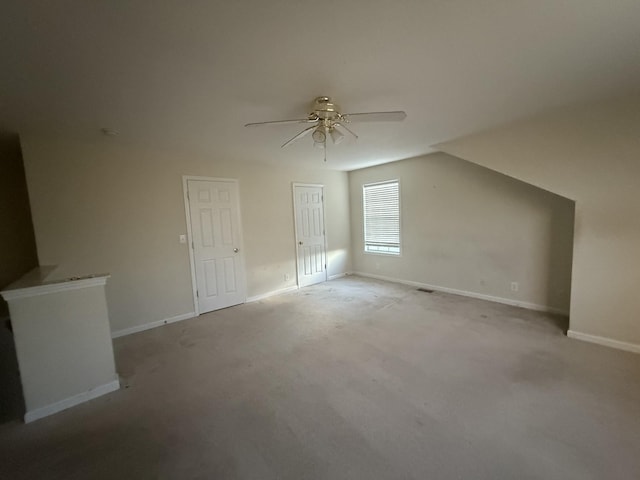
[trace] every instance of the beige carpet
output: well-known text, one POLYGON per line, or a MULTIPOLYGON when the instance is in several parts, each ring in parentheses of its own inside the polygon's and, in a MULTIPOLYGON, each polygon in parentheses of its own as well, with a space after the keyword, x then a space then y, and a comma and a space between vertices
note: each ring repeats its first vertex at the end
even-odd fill
POLYGON ((568 339, 563 335, 561 319, 512 307, 440 293, 423 293, 409 287, 354 277, 349 277, 115 340, 116 358, 123 385, 122 390, 28 425, 15 422, 0 427, 1 479, 563 479, 640 479, 640 356, 568 339))

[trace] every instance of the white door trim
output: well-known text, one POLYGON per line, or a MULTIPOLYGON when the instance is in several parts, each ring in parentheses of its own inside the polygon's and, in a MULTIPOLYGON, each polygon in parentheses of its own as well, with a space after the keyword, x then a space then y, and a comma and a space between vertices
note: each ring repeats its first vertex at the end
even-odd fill
POLYGON ((238 179, 214 177, 196 176, 182 175, 183 187, 183 196, 185 211, 185 217, 187 229, 187 244, 189 255, 189 260, 192 284, 192 298, 194 307, 194 311, 196 316, 200 315, 197 294, 197 285, 195 263, 193 248, 193 241, 190 210, 188 194, 188 181, 207 181, 230 182, 235 183, 238 188, 238 206, 239 228, 240 247, 243 253, 240 258, 240 265, 244 273, 245 283, 245 297, 244 301, 246 304, 246 272, 242 223, 242 215, 239 184, 238 179))
POLYGON ((295 207, 295 187, 314 187, 321 188, 322 192, 322 202, 323 215, 324 237, 325 259, 326 264, 325 271, 325 281, 328 281, 329 258, 328 251, 326 212, 324 198, 324 193, 325 187, 323 184, 319 184, 299 182, 292 182, 292 204, 294 224, 294 249, 296 261, 296 281, 299 289, 300 288, 299 267, 298 244, 298 228, 295 207))

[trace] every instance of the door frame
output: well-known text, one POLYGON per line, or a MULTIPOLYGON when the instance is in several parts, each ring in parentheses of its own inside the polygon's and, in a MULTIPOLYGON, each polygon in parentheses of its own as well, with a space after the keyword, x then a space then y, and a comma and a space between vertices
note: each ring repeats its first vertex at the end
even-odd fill
POLYGON ((183 196, 185 212, 185 217, 187 229, 187 246, 189 254, 189 261, 192 285, 192 299, 196 316, 200 315, 197 293, 197 282, 195 268, 195 263, 190 208, 188 194, 188 181, 205 181, 226 182, 235 183, 238 195, 237 199, 238 203, 238 218, 239 222, 238 229, 241 253, 240 258, 240 266, 243 272, 244 282, 244 303, 246 303, 247 295, 247 281, 244 251, 244 245, 242 223, 242 213, 241 204, 239 183, 238 179, 213 177, 182 175, 183 191, 183 196))
POLYGON ((296 281, 298 288, 300 288, 299 267, 298 242, 298 227, 297 223, 295 189, 297 187, 316 187, 321 188, 321 199, 323 210, 324 243, 325 253, 325 283, 329 278, 328 272, 329 262, 327 234, 326 211, 324 198, 325 188, 324 184, 319 184, 299 182, 292 182, 292 203, 294 226, 294 247, 296 266, 296 281))

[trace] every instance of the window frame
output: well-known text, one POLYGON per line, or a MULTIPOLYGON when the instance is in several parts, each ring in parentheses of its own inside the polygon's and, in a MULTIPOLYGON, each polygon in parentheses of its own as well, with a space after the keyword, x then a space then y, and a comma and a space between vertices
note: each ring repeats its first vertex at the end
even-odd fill
POLYGON ((401 192, 401 183, 399 178, 367 183, 362 184, 362 210, 363 231, 362 229, 363 237, 363 253, 370 255, 378 255, 396 257, 402 256, 402 225, 401 192), (366 205, 365 188, 379 185, 383 185, 385 184, 397 184, 398 192, 398 252, 388 251, 371 251, 367 250, 366 232, 367 228, 366 213, 366 205))

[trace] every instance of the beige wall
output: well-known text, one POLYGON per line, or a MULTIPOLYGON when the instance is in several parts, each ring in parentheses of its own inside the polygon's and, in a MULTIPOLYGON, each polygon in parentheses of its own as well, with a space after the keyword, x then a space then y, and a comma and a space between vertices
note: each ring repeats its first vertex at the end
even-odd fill
POLYGON ((107 272, 112 274, 107 290, 112 330, 116 331, 188 313, 194 311, 187 244, 179 244, 179 235, 187 233, 182 188, 182 175, 191 175, 239 179, 239 184, 247 279, 247 295, 253 296, 295 285, 295 251, 292 198, 292 181, 325 184, 329 275, 336 275, 350 270, 349 257, 350 237, 348 203, 348 180, 345 172, 275 167, 259 164, 225 162, 210 156, 126 147, 116 139, 104 138, 90 144, 25 135, 22 141, 40 264, 58 264, 57 277, 107 272), (290 281, 284 282, 284 274, 290 274, 290 281))
MULTIPOLYGON (((24 274, 38 265, 35 241, 23 164, 18 136, 0 133, 0 224, 2 233, 0 237, 0 289, 19 278, 24 274)), ((6 304, 0 297, 0 318, 4 317, 8 312, 6 304)))
POLYGON ((350 172, 353 265, 355 271, 495 297, 565 311, 569 309, 573 220, 573 202, 455 157, 440 153, 350 172), (363 253, 362 184, 399 178, 401 191, 401 257, 363 253), (519 282, 519 291, 512 292, 510 283, 519 282))
POLYGON ((640 345, 640 296, 637 289, 640 281, 640 94, 576 107, 561 109, 490 131, 448 142, 438 146, 441 150, 576 200, 576 208, 570 329, 582 333, 640 345))

